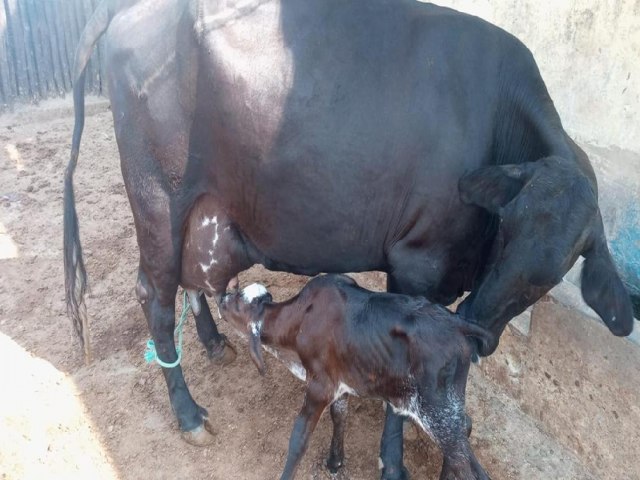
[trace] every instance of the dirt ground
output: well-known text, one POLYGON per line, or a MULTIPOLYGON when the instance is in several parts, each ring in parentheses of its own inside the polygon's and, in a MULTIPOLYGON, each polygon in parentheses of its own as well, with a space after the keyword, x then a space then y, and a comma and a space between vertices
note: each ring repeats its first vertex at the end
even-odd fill
MULTIPOLYGON (((133 224, 120 172, 111 116, 105 100, 90 101, 75 183, 78 213, 91 290, 87 302, 95 362, 86 367, 65 313, 62 260, 62 193, 64 169, 67 163, 73 119, 69 101, 56 101, 0 117, 0 361, 3 367, 0 409, 0 472, 2 479, 68 478, 171 479, 275 479, 281 473, 291 426, 302 400, 303 385, 281 365, 267 356, 267 375, 261 378, 249 358, 245 344, 222 323, 221 329, 233 338, 239 353, 236 363, 221 369, 210 364, 197 337, 192 319, 186 324, 183 363, 186 380, 196 401, 208 409, 216 429, 216 443, 206 448, 192 447, 181 441, 159 367, 144 364, 143 353, 148 334, 144 318, 133 294, 137 265, 137 248, 133 224)), ((474 368, 468 389, 468 406, 475 423, 471 442, 482 464, 494 479, 594 479, 571 452, 558 445, 474 368)), ((378 447, 384 414, 379 401, 352 399, 346 441, 346 466, 340 478, 363 479, 378 478, 378 447)), ((441 459, 434 443, 410 425, 405 430, 405 461, 414 479, 438 478, 441 459)), ((297 477, 309 479, 331 478, 321 466, 330 445, 330 419, 323 415, 297 477)), ((241 276, 243 286, 255 280, 266 284, 277 300, 296 294, 307 279, 255 268, 241 276)), ((382 288, 385 279, 381 273, 355 275, 368 288, 382 288)))

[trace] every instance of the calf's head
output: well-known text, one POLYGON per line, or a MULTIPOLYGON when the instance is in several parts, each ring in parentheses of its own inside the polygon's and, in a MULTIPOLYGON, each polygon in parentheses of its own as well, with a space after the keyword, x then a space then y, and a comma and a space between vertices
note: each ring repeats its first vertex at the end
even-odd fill
POLYGON ((237 329, 242 332, 248 332, 250 356, 262 376, 265 371, 265 367, 262 355, 260 338, 263 327, 265 304, 272 301, 272 297, 264 286, 260 284, 254 283, 245 288, 241 291, 236 291, 223 296, 219 306, 221 316, 226 321, 230 323, 237 329))
POLYGON ((585 259, 582 274, 581 289, 584 300, 602 319, 614 335, 623 336, 630 334, 633 328, 633 317, 630 299, 616 271, 607 246, 598 204, 595 184, 573 163, 559 157, 547 157, 538 161, 520 164, 484 167, 462 177, 459 184, 461 198, 465 203, 477 205, 499 216, 499 225, 490 256, 481 280, 461 309, 461 313, 490 328, 496 337, 493 347, 480 353, 487 356, 495 349, 499 337, 509 320, 523 311, 559 283, 581 254, 585 259))

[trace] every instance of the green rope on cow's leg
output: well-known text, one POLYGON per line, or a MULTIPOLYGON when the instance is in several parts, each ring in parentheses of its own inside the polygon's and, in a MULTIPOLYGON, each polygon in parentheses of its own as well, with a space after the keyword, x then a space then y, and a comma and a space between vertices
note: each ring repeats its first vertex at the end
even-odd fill
POLYGON ((154 341, 151 339, 148 340, 146 346, 146 350, 144 354, 145 361, 149 364, 155 362, 164 368, 173 368, 179 365, 181 361, 183 337, 183 326, 188 314, 191 309, 191 306, 188 301, 186 289, 183 295, 183 305, 180 319, 174 330, 174 335, 177 331, 178 337, 178 344, 176 348, 177 356, 176 362, 168 363, 164 362, 158 357, 154 341))

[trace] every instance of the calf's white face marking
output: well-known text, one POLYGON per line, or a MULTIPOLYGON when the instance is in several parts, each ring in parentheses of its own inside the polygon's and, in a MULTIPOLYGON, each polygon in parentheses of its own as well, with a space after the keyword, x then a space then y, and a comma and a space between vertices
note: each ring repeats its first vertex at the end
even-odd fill
POLYGON ((242 290, 242 297, 245 303, 251 303, 255 299, 264 296, 268 293, 267 289, 262 285, 257 283, 253 283, 242 290))

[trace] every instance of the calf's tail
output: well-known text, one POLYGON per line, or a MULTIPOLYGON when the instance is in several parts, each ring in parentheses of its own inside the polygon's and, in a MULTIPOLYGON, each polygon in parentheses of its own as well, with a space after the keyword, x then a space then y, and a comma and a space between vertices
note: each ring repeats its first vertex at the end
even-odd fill
POLYGON ((72 321, 76 333, 84 350, 86 363, 90 361, 91 355, 88 331, 88 322, 84 300, 87 286, 87 276, 82 255, 82 248, 80 242, 78 220, 76 210, 73 183, 73 176, 77 163, 81 138, 84 125, 84 103, 85 71, 95 43, 106 30, 110 21, 108 0, 103 0, 98 6, 86 25, 80 38, 74 61, 73 72, 73 93, 75 118, 70 160, 65 172, 64 191, 64 218, 63 222, 64 236, 63 248, 64 252, 65 287, 65 297, 67 312, 72 321))

